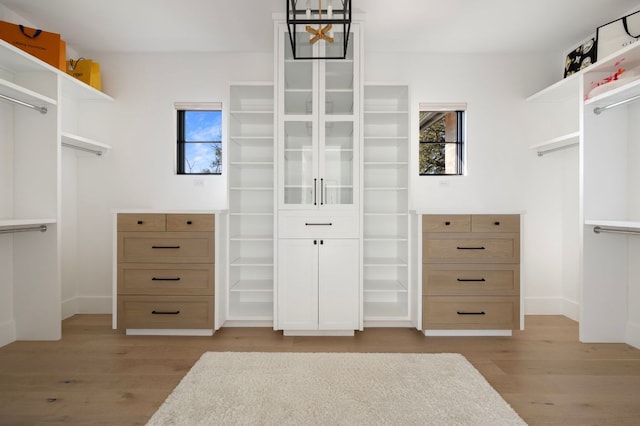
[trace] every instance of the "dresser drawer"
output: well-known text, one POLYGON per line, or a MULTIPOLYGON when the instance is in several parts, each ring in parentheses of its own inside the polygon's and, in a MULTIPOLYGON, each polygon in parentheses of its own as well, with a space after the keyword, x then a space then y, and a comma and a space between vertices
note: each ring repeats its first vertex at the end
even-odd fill
POLYGON ((452 264, 423 264, 423 295, 430 295, 467 295, 471 294, 476 295, 519 295, 520 269, 518 264, 452 264))
POLYGON ((429 234, 424 233, 423 238, 423 263, 519 263, 519 234, 501 233, 455 234, 439 234, 435 233, 429 234))
POLYGON ((327 214, 321 215, 313 213, 280 213, 278 221, 278 233, 280 238, 357 238, 359 232, 358 219, 356 215, 352 214, 347 215, 331 214, 327 214))
POLYGON ((212 296, 120 296, 118 300, 118 329, 213 329, 214 309, 212 296))
POLYGON ((471 218, 471 232, 491 233, 494 232, 519 233, 520 231, 520 215, 473 215, 471 218))
POLYGON ((155 264, 133 263, 123 263, 118 266, 118 274, 117 281, 119 294, 149 295, 214 295, 214 264, 155 264))
POLYGON ((422 220, 422 232, 471 232, 471 215, 423 215, 422 220))
POLYGON ((152 233, 120 232, 118 236, 118 262, 165 263, 214 263, 214 233, 178 232, 152 233))
POLYGON ((125 213, 117 214, 117 228, 118 232, 162 232, 166 230, 166 214, 125 213))
POLYGON ((464 297, 428 296, 423 298, 423 329, 519 329, 519 297, 500 297, 486 296, 464 297))
POLYGON ((166 230, 170 232, 214 232, 214 214, 168 214, 166 220, 166 230))

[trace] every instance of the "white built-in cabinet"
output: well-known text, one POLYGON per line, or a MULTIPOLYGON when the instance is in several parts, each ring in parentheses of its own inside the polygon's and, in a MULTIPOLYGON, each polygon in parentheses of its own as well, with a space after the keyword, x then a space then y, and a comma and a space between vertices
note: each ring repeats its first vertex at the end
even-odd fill
POLYGON ((412 236, 408 195, 410 142, 409 137, 409 90, 407 85, 365 84, 364 91, 362 160, 363 178, 362 182, 363 240, 363 304, 365 325, 404 325, 415 326, 417 315, 417 286, 412 285, 412 276, 409 266, 411 255, 410 241, 412 236))
MULTIPOLYGON (((351 334, 362 327, 360 251, 361 247, 359 142, 361 116, 360 59, 360 32, 358 24, 351 24, 346 60, 294 60, 286 24, 276 25, 276 87, 277 165, 277 252, 275 312, 274 328, 290 333, 351 334)), ((324 49, 338 49, 344 34, 335 30, 335 44, 320 42, 313 44, 299 43, 299 49, 307 49, 302 56, 308 56, 313 49, 315 56, 324 56, 324 49)), ((302 33, 300 39, 308 38, 307 33, 302 33)))
POLYGON ((229 185, 229 207, 227 215, 228 253, 227 282, 220 284, 227 287, 218 292, 218 322, 227 325, 272 325, 274 304, 274 210, 275 188, 274 95, 273 83, 234 83, 230 87, 228 163, 229 185))
POLYGON ((539 140, 530 147, 541 153, 576 145, 579 164, 579 223, 565 223, 564 226, 578 226, 580 293, 579 307, 580 340, 586 342, 625 342, 640 347, 640 269, 637 261, 640 257, 640 178, 637 165, 640 158, 640 103, 634 98, 640 95, 640 79, 633 76, 640 61, 640 44, 636 43, 608 57, 599 59, 597 63, 531 96, 528 101, 539 140), (604 85, 594 95, 593 88, 621 68, 628 70, 618 80, 604 85))
POLYGON ((16 340, 53 340, 61 338, 62 300, 61 296, 63 283, 62 265, 64 249, 62 199, 62 171, 63 165, 62 146, 103 152, 109 148, 106 144, 94 141, 78 131, 84 127, 77 120, 77 109, 89 104, 83 101, 112 101, 110 97, 94 89, 5 42, 0 40, 0 94, 16 100, 15 102, 4 99, 0 103, 0 116, 2 131, 0 150, 2 177, 0 184, 0 279, 0 345, 16 340), (38 228, 42 225, 47 226, 44 232, 24 230, 33 227, 38 228), (34 105, 36 110, 20 103, 34 105))

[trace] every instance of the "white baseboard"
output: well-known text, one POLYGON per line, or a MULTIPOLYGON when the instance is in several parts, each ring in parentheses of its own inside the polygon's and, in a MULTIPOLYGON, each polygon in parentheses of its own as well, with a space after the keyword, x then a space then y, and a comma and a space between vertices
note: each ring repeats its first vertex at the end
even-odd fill
POLYGON ((563 299, 559 298, 525 298, 524 305, 525 315, 563 315, 563 299))
POLYGON ((579 315, 580 307, 579 303, 565 299, 562 300, 563 305, 562 314, 567 317, 575 321, 579 321, 579 315))
POLYGON ((10 321, 0 324, 0 347, 4 346, 13 342, 16 341, 16 326, 15 321, 10 321))
POLYGON ((62 304, 62 313, 63 319, 70 317, 76 314, 112 314, 112 296, 97 296, 95 297, 78 297, 64 301, 62 304))
POLYGON ((625 342, 630 345, 636 348, 640 349, 640 324, 627 322, 626 331, 626 338, 625 342))

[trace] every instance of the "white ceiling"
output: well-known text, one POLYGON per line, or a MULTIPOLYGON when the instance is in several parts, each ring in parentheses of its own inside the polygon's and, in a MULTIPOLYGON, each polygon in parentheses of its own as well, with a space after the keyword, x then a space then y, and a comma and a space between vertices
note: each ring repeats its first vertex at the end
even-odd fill
MULTIPOLYGON (((596 31, 597 27, 640 7, 639 0, 352 0, 354 12, 360 12, 365 22, 364 50, 383 52, 454 52, 458 53, 565 52, 596 31)), ((273 13, 284 13, 286 0, 0 0, 9 9, 40 28, 62 34, 67 43, 81 54, 89 52, 271 52, 273 43, 273 13)), ((305 5, 307 0, 298 0, 305 5)))

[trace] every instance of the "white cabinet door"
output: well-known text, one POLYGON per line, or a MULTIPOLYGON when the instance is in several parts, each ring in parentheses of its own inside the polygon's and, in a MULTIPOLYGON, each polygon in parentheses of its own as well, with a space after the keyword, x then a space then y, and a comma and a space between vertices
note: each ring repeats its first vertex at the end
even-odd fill
POLYGON ((277 328, 285 330, 353 330, 358 328, 359 306, 359 252, 357 239, 281 239, 279 243, 278 256, 279 261, 278 276, 278 321, 277 328))
POLYGON ((319 306, 318 329, 323 330, 351 330, 358 329, 359 307, 359 245, 357 239, 322 239, 319 245, 319 306))
POLYGON ((277 312, 277 328, 285 330, 316 330, 318 326, 318 240, 306 239, 280 239, 278 246, 277 312))

